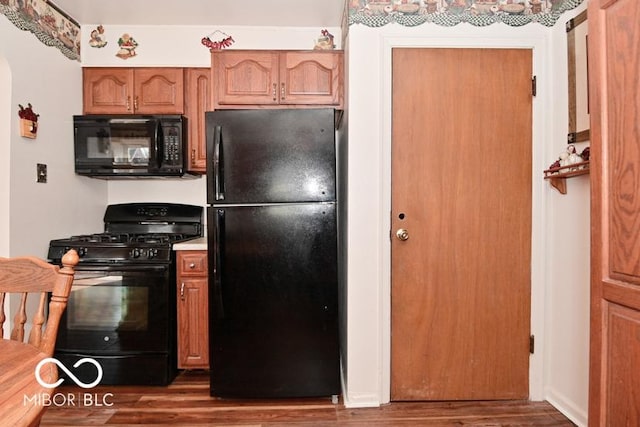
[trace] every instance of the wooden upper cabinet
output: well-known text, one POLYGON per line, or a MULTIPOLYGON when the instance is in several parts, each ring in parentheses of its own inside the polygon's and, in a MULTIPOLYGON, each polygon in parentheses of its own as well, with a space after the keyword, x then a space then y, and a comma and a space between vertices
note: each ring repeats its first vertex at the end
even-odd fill
POLYGON ((123 114, 132 113, 133 79, 134 77, 132 69, 124 68, 83 68, 83 109, 85 114, 104 114, 121 113, 123 114))
POLYGON ((212 71, 214 78, 214 108, 224 108, 230 105, 278 105, 277 95, 278 77, 278 54, 267 51, 213 51, 212 56, 212 71))
POLYGON ((214 77, 213 94, 214 108, 220 109, 239 108, 268 108, 272 107, 285 108, 297 108, 327 106, 342 108, 343 102, 343 51, 278 51, 238 50, 236 51, 212 51, 212 72, 214 77))
POLYGON ((137 114, 184 114, 184 68, 136 68, 134 71, 134 109, 137 114))
POLYGON ((283 52, 280 57, 280 104, 306 104, 336 106, 342 105, 342 54, 334 52, 283 52))
POLYGON ((185 115, 188 121, 188 165, 187 169, 191 172, 200 173, 206 173, 206 135, 205 112, 213 109, 211 97, 212 96, 211 83, 211 70, 208 68, 189 68, 185 70, 185 115))
POLYGON ((128 68, 98 67, 98 68, 83 68, 83 109, 85 114, 184 114, 184 68, 128 68))

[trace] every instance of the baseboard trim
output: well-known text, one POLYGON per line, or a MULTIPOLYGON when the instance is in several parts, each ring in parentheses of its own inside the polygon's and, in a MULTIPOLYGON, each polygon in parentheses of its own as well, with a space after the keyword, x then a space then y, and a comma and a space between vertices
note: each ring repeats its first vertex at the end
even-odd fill
POLYGON ((586 411, 576 405, 562 394, 553 389, 547 388, 545 401, 546 400, 559 411, 579 427, 588 427, 588 415, 586 411))

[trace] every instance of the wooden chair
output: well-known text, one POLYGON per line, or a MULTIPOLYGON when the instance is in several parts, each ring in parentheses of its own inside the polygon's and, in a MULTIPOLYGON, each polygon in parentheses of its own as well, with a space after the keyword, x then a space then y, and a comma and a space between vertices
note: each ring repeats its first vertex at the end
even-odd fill
POLYGON ((52 363, 45 362, 39 369, 40 379, 36 377, 36 368, 41 360, 53 356, 59 324, 70 294, 75 273, 74 268, 80 260, 75 250, 70 250, 62 258, 63 267, 61 268, 34 257, 0 258, 0 338, 3 338, 3 325, 11 313, 5 314, 5 300, 9 301, 9 294, 18 294, 14 301, 18 303, 15 312, 9 340, 0 339, 0 412, 1 424, 22 427, 38 426, 47 406, 42 399, 53 395, 55 390, 47 387, 40 380, 49 384, 54 384, 58 377, 57 366, 52 363), (30 320, 31 330, 25 343, 25 325, 30 320), (37 298, 32 301, 26 297, 30 295, 37 298), (28 311, 33 313, 32 317, 27 316, 28 311), (46 311, 50 291, 51 297, 46 311))
POLYGON ((62 257, 63 269, 48 263, 40 259, 32 257, 0 258, 0 329, 2 328, 7 317, 5 313, 5 295, 13 293, 21 294, 19 306, 15 314, 10 340, 24 341, 25 325, 28 319, 27 312, 27 296, 31 293, 39 294, 37 309, 31 320, 32 324, 29 336, 28 343, 36 347, 49 356, 53 355, 59 323, 68 301, 75 272, 74 268, 79 260, 78 254, 72 248, 62 257), (45 309, 49 291, 52 295, 48 310, 48 317, 45 309))

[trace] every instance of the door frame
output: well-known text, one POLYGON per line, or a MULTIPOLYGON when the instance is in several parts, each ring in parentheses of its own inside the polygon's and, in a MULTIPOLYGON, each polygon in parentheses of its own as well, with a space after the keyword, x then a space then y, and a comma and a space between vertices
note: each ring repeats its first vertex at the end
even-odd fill
POLYGON ((544 180, 538 174, 544 167, 545 159, 550 158, 545 147, 545 141, 550 141, 553 135, 553 129, 545 124, 544 115, 539 113, 545 108, 552 105, 551 95, 552 91, 551 79, 543 79, 544 76, 551 76, 549 61, 545 61, 543 53, 549 51, 549 42, 545 37, 481 38, 439 38, 409 37, 398 35, 381 36, 382 52, 382 113, 381 122, 382 136, 381 169, 383 178, 381 182, 380 195, 382 217, 380 234, 383 238, 381 254, 380 322, 381 364, 381 404, 390 402, 391 376, 391 245, 390 239, 391 185, 392 105, 392 48, 516 48, 531 49, 533 58, 533 72, 537 77, 537 95, 532 99, 532 190, 531 311, 531 332, 536 338, 535 354, 531 355, 529 369, 529 400, 543 400, 545 379, 544 362, 547 358, 544 344, 545 340, 545 286, 548 261, 544 249, 547 245, 545 212, 546 208, 544 180))

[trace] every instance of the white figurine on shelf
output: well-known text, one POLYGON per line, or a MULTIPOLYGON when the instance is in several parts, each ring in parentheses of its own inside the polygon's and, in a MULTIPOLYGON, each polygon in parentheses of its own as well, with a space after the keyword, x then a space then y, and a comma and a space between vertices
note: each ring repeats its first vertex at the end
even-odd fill
POLYGON ((580 156, 577 152, 575 146, 571 145, 570 144, 567 148, 568 156, 568 164, 573 164, 582 162, 582 158, 580 156))

